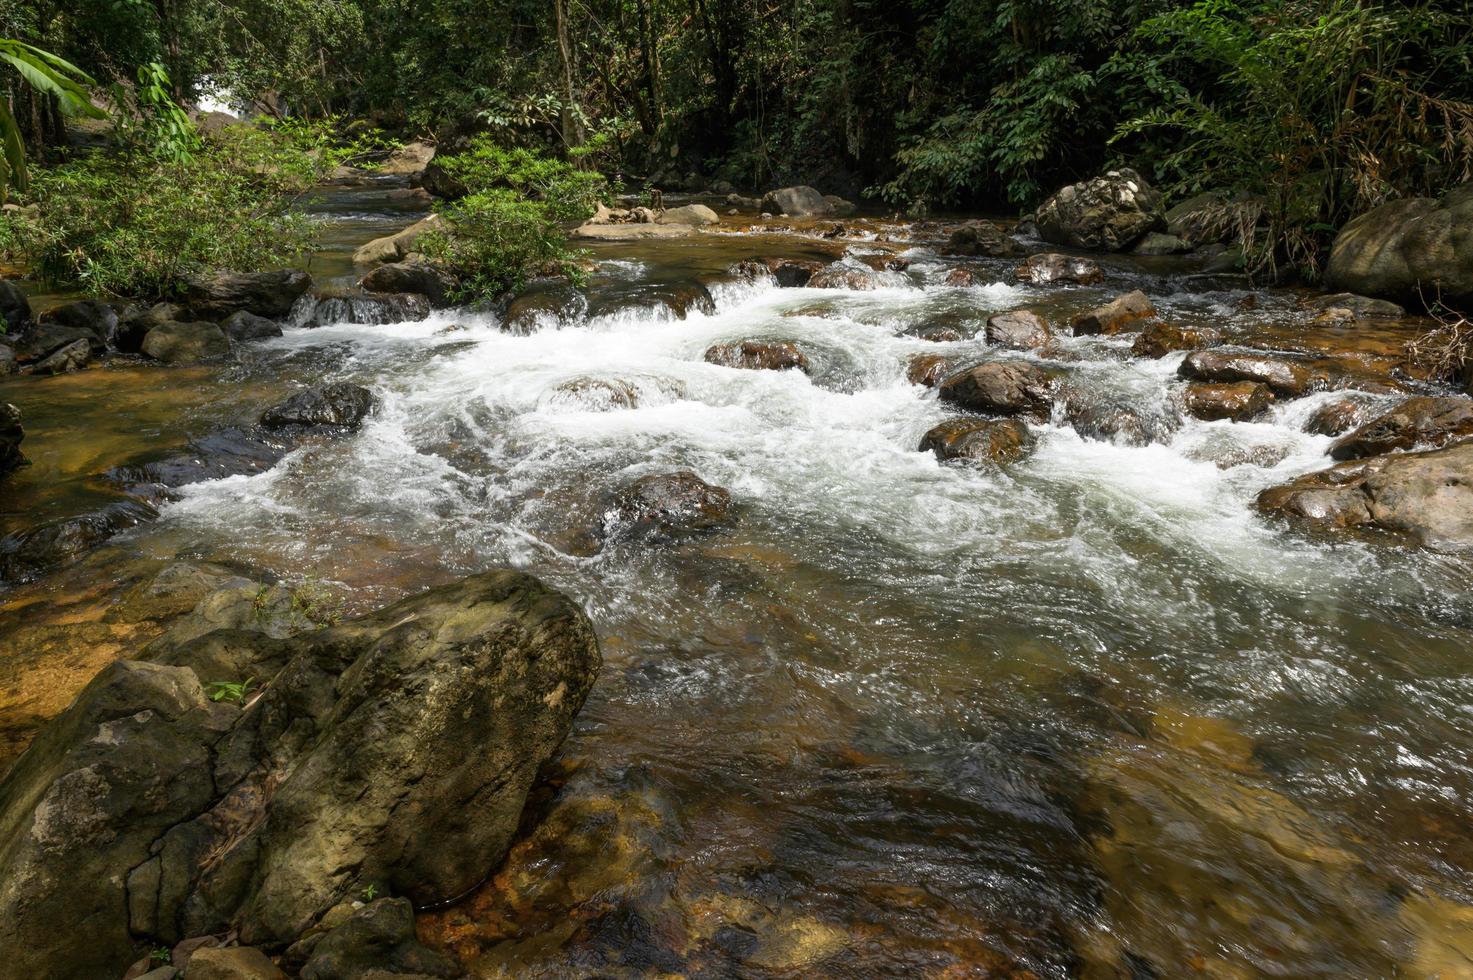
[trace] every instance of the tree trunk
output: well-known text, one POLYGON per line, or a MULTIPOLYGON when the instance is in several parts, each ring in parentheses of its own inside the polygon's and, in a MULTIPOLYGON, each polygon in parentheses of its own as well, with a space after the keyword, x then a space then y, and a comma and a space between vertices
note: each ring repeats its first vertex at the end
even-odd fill
POLYGON ((569 38, 566 11, 566 0, 554 0, 557 40, 562 72, 562 103, 560 111, 561 136, 565 150, 571 151, 583 143, 581 127, 574 111, 574 92, 571 45, 569 38))

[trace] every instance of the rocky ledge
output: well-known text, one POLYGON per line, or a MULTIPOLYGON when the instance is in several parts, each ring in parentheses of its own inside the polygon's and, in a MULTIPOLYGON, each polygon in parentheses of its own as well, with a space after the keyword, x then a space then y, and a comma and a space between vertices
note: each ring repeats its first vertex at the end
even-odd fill
POLYGON ((457 965, 414 941, 410 907, 447 903, 478 885, 507 853, 538 769, 558 749, 601 666, 597 641, 587 618, 570 599, 523 574, 497 570, 415 596, 369 616, 311 633, 282 638, 267 615, 208 632, 167 634, 138 659, 112 663, 41 733, 0 783, 0 940, 6 977, 115 977, 148 975, 150 951, 175 948, 161 978, 193 950, 235 943, 244 948, 206 954, 187 976, 279 976, 264 954, 272 954, 304 976, 457 975, 457 965), (253 964, 256 972, 217 972, 253 964))

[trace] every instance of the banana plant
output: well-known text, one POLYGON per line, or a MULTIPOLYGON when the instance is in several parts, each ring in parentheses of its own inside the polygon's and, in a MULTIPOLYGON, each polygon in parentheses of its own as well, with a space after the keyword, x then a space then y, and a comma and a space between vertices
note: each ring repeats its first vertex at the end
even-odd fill
MULTIPOLYGON (((0 61, 13 67, 25 82, 38 92, 55 97, 63 115, 105 118, 108 113, 91 103, 86 88, 95 84, 94 80, 79 68, 64 59, 19 40, 0 38, 0 61)), ((11 186, 23 191, 28 183, 24 144, 8 100, 0 96, 0 184, 0 201, 4 198, 11 186)))

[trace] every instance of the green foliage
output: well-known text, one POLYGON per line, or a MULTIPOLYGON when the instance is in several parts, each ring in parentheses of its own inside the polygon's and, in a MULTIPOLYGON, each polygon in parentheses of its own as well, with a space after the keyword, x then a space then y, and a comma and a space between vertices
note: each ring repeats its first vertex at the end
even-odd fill
POLYGON ((572 272, 577 254, 570 249, 565 232, 553 212, 560 210, 548 202, 531 200, 506 187, 477 192, 440 209, 450 231, 429 233, 419 241, 422 252, 442 263, 460 282, 456 298, 462 302, 492 296, 523 285, 529 277, 547 271, 572 272))
POLYGON ((377 897, 378 891, 376 884, 371 883, 363 889, 362 894, 363 902, 370 903, 377 897))
POLYGON ((323 164, 271 134, 244 126, 229 128, 205 140, 192 156, 178 161, 140 153, 95 153, 36 174, 29 198, 36 208, 9 212, 0 218, 0 241, 47 280, 102 294, 155 299, 175 294, 185 274, 219 269, 254 270, 281 266, 312 242, 312 222, 290 208, 298 196, 323 175, 323 164))
MULTIPOLYGON (((36 92, 55 100, 55 104, 63 115, 83 115, 100 118, 107 114, 91 104, 85 87, 95 84, 90 76, 64 59, 39 48, 15 39, 0 38, 0 62, 14 70, 24 82, 36 92)), ((0 200, 12 186, 22 191, 26 189, 28 180, 24 142, 20 127, 8 103, 0 99, 0 170, 0 200)))
POLYGON ((199 146, 199 137, 187 115, 173 100, 169 93, 169 78, 165 67, 156 61, 139 67, 136 85, 130 89, 120 84, 111 87, 115 103, 131 110, 117 115, 114 134, 121 146, 130 151, 150 154, 160 159, 177 163, 186 162, 199 146))
POLYGON ((373 170, 373 157, 383 151, 392 149, 399 144, 382 130, 375 127, 356 126, 341 114, 332 114, 322 118, 288 117, 266 120, 263 125, 287 141, 299 151, 316 159, 328 170, 341 165, 350 165, 360 169, 373 170))
POLYGON ((566 162, 548 157, 526 148, 500 146, 486 135, 474 139, 463 153, 438 157, 437 162, 450 177, 464 186, 473 194, 496 190, 507 190, 541 203, 546 217, 555 222, 579 222, 592 215, 598 203, 607 199, 609 192, 608 181, 600 173, 580 169, 566 162))
POLYGON ((256 678, 251 677, 241 682, 217 681, 210 682, 205 685, 206 693, 213 702, 230 702, 239 703, 244 701, 249 694, 256 678))

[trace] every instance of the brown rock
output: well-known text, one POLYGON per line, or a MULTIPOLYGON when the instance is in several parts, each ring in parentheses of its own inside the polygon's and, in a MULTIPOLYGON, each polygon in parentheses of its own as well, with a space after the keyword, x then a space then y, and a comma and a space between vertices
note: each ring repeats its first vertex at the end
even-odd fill
POLYGON ((1146 326, 1132 346, 1132 354, 1138 357, 1159 359, 1174 351, 1189 351, 1205 349, 1221 343, 1222 338, 1220 332, 1211 328, 1185 328, 1156 321, 1146 326))
POLYGON ((787 341, 744 340, 739 342, 714 345, 705 352, 704 359, 710 363, 733 368, 755 370, 779 370, 796 369, 806 372, 811 368, 807 357, 794 343, 787 341))
POLYGON ((726 520, 731 504, 731 495, 725 488, 706 483, 690 470, 671 473, 656 474, 637 479, 612 496, 604 526, 605 535, 667 535, 673 532, 703 530, 717 526, 726 520))
POLYGON ((943 284, 950 287, 973 287, 976 283, 975 276, 971 270, 963 268, 953 268, 948 273, 943 284))
POLYGON ((938 323, 922 325, 906 329, 903 335, 935 343, 944 343, 957 342, 967 339, 970 335, 959 328, 950 324, 938 323))
POLYGON ((1188 413, 1194 417, 1206 421, 1227 419, 1235 422, 1248 420, 1263 413, 1273 399, 1266 385, 1256 382, 1242 381, 1226 383, 1208 383, 1198 382, 1188 385, 1185 394, 1185 406, 1188 413))
POLYGON ((859 291, 873 290, 879 288, 879 283, 872 272, 836 263, 825 267, 813 274, 807 284, 809 288, 854 290, 859 291))
POLYGON ((1047 285, 1057 283, 1094 284, 1103 281, 1103 273, 1098 264, 1090 259, 1063 255, 1059 253, 1040 253, 1029 257, 1014 273, 1019 281, 1034 285, 1047 285))
POLYGON ((1075 335, 1112 335, 1122 332, 1128 325, 1142 319, 1155 316, 1156 312, 1146 295, 1140 291, 1133 291, 1087 313, 1074 318, 1071 325, 1075 335))
POLYGON ((933 354, 918 354, 910 360, 906 379, 912 384, 935 388, 952 372, 951 360, 941 355, 933 354))
POLYGON ((187 980, 285 980, 285 975, 261 950, 251 947, 234 947, 230 948, 203 948, 193 952, 185 976, 187 980))
POLYGON ((1319 379, 1306 367, 1299 363, 1254 353, 1215 350, 1193 352, 1185 359, 1179 371, 1180 376, 1188 379, 1221 383, 1246 381, 1264 384, 1277 396, 1293 398, 1306 394, 1319 379))
POLYGON ((1049 327, 1043 317, 1029 310, 1017 310, 993 315, 987 319, 985 336, 989 343, 1011 349, 1026 350, 1038 349, 1046 345, 1050 338, 1049 327))
POLYGON ((985 363, 948 377, 938 388, 942 400, 970 410, 997 415, 1023 415, 1043 420, 1050 414, 1056 377, 1053 373, 1035 364, 1023 361, 985 363))
POLYGON ((919 446, 919 451, 932 451, 940 461, 958 460, 1001 463, 1012 462, 1023 457, 1031 449, 1034 440, 1026 425, 1016 419, 951 419, 927 431, 919 446))
POLYGON ((1366 411, 1366 406, 1361 402, 1352 398, 1342 398, 1324 404, 1313 413, 1305 424, 1305 432, 1329 436, 1339 436, 1362 424, 1366 411))
POLYGON ((1331 457, 1338 460, 1358 459, 1416 447, 1435 448, 1454 440, 1473 434, 1473 399, 1462 397, 1413 397, 1341 438, 1330 449, 1331 457))

